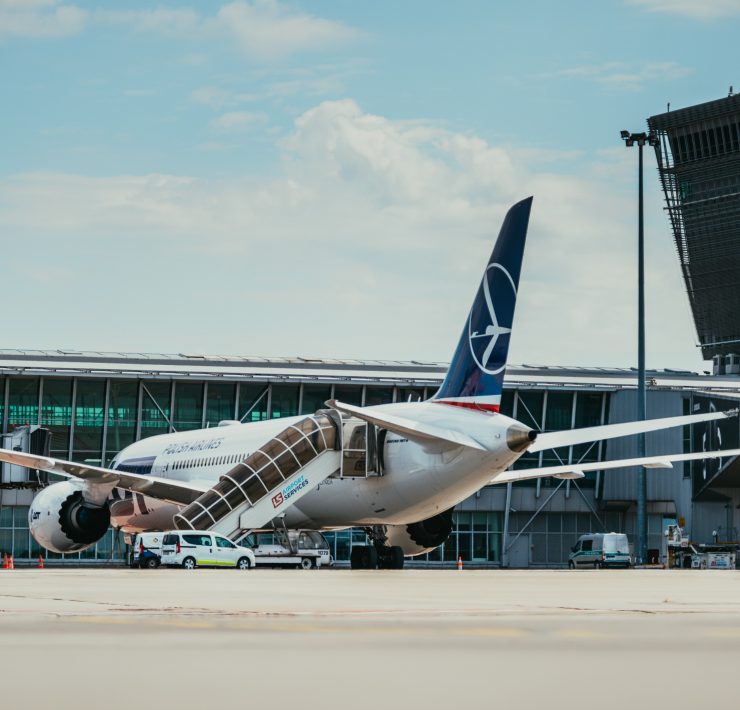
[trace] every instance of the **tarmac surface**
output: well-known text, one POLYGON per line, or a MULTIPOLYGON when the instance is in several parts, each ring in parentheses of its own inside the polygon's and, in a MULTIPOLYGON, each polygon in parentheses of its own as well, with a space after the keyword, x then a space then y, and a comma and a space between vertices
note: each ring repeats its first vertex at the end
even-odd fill
POLYGON ((354 709, 491 707, 524 708, 736 708, 740 705, 735 680, 740 662, 740 573, 734 571, 662 570, 527 571, 427 570, 381 571, 317 570, 235 570, 18 569, 0 572, 0 708, 194 708, 241 707, 354 709))

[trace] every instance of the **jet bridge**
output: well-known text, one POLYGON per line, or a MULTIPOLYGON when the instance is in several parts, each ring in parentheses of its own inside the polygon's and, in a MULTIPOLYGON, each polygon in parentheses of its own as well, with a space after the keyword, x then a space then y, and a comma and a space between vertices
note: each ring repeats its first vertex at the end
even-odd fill
POLYGON ((380 474, 376 443, 378 438, 376 428, 356 419, 344 418, 335 410, 322 410, 287 427, 223 476, 216 485, 173 517, 176 527, 182 530, 212 530, 236 540, 247 531, 263 528, 330 476, 362 477, 380 474))

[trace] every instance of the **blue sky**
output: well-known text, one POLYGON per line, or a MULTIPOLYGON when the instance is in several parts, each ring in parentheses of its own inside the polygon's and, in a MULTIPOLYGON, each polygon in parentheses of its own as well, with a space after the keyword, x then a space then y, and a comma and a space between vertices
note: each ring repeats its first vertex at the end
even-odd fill
MULTIPOLYGON (((619 129, 641 130, 651 114, 723 96, 736 83, 740 0, 623 0, 509 3, 385 2, 82 2, 46 0, 0 0, 0 64, 3 70, 0 159, 0 223, 4 301, 20 315, 5 320, 3 347, 24 347, 436 360, 449 359, 506 206, 530 193, 536 196, 510 359, 515 362, 631 366, 634 362, 635 154, 619 145, 619 129)), ((648 365, 703 369, 651 157, 647 156, 648 305, 648 365)))

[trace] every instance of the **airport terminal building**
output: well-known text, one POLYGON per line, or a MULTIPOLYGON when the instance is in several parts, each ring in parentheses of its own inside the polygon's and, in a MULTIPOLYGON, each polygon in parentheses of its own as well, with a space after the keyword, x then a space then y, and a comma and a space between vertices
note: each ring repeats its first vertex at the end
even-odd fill
MULTIPOLYGON (((0 350, 0 416, 4 448, 13 448, 14 439, 33 425, 51 431, 48 449, 51 456, 107 466, 119 450, 136 440, 163 433, 214 426, 223 420, 255 421, 315 412, 330 398, 363 406, 431 397, 441 383, 447 366, 441 363, 101 353, 93 352, 0 350)), ((420 564, 452 564, 459 558, 478 566, 558 566, 567 563, 569 549, 581 533, 615 530, 633 534, 635 525, 636 477, 633 469, 591 473, 578 482, 547 479, 485 488, 456 507, 453 533, 443 547, 416 562, 420 564)), ((513 366, 508 368, 501 411, 542 432, 631 420, 636 414, 636 371, 538 366, 513 366)), ((734 460, 678 463, 673 469, 648 471, 649 549, 661 552, 664 526, 682 517, 692 540, 737 539, 740 464, 734 460)), ((13 552, 16 561, 63 558, 73 563, 118 560, 124 553, 122 540, 112 529, 98 544, 83 552, 63 556, 41 550, 29 534, 27 517, 30 501, 45 481, 34 472, 3 463, 0 493, 0 552, 13 552)), ((734 408, 740 400, 740 374, 714 376, 667 370, 649 372, 648 413, 649 418, 734 408)), ((647 455, 737 447, 740 436, 738 418, 649 434, 647 455)), ((516 467, 554 465, 636 456, 634 440, 616 440, 525 455, 516 467)), ((348 561, 351 544, 365 542, 362 529, 328 534, 337 561, 348 561)))

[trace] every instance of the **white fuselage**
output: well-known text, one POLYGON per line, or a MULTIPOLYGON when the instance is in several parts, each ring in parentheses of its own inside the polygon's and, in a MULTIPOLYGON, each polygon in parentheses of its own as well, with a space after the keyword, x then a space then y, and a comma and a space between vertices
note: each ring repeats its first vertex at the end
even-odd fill
MULTIPOLYGON (((331 476, 287 510, 285 521, 288 527, 327 529, 376 524, 406 524, 426 519, 452 507, 472 494, 513 463, 522 454, 507 447, 507 430, 517 423, 502 414, 485 414, 434 402, 382 405, 365 410, 399 416, 465 433, 486 447, 485 451, 442 441, 414 441, 389 431, 383 449, 383 474, 364 477, 331 476)), ((208 489, 239 462, 289 425, 305 418, 300 416, 245 424, 238 424, 151 437, 132 444, 116 456, 113 467, 144 466, 154 476, 196 483, 208 489)), ((172 515, 180 510, 177 506, 136 494, 133 499, 121 500, 123 493, 115 492, 111 507, 113 524, 127 531, 172 528, 172 515)))

